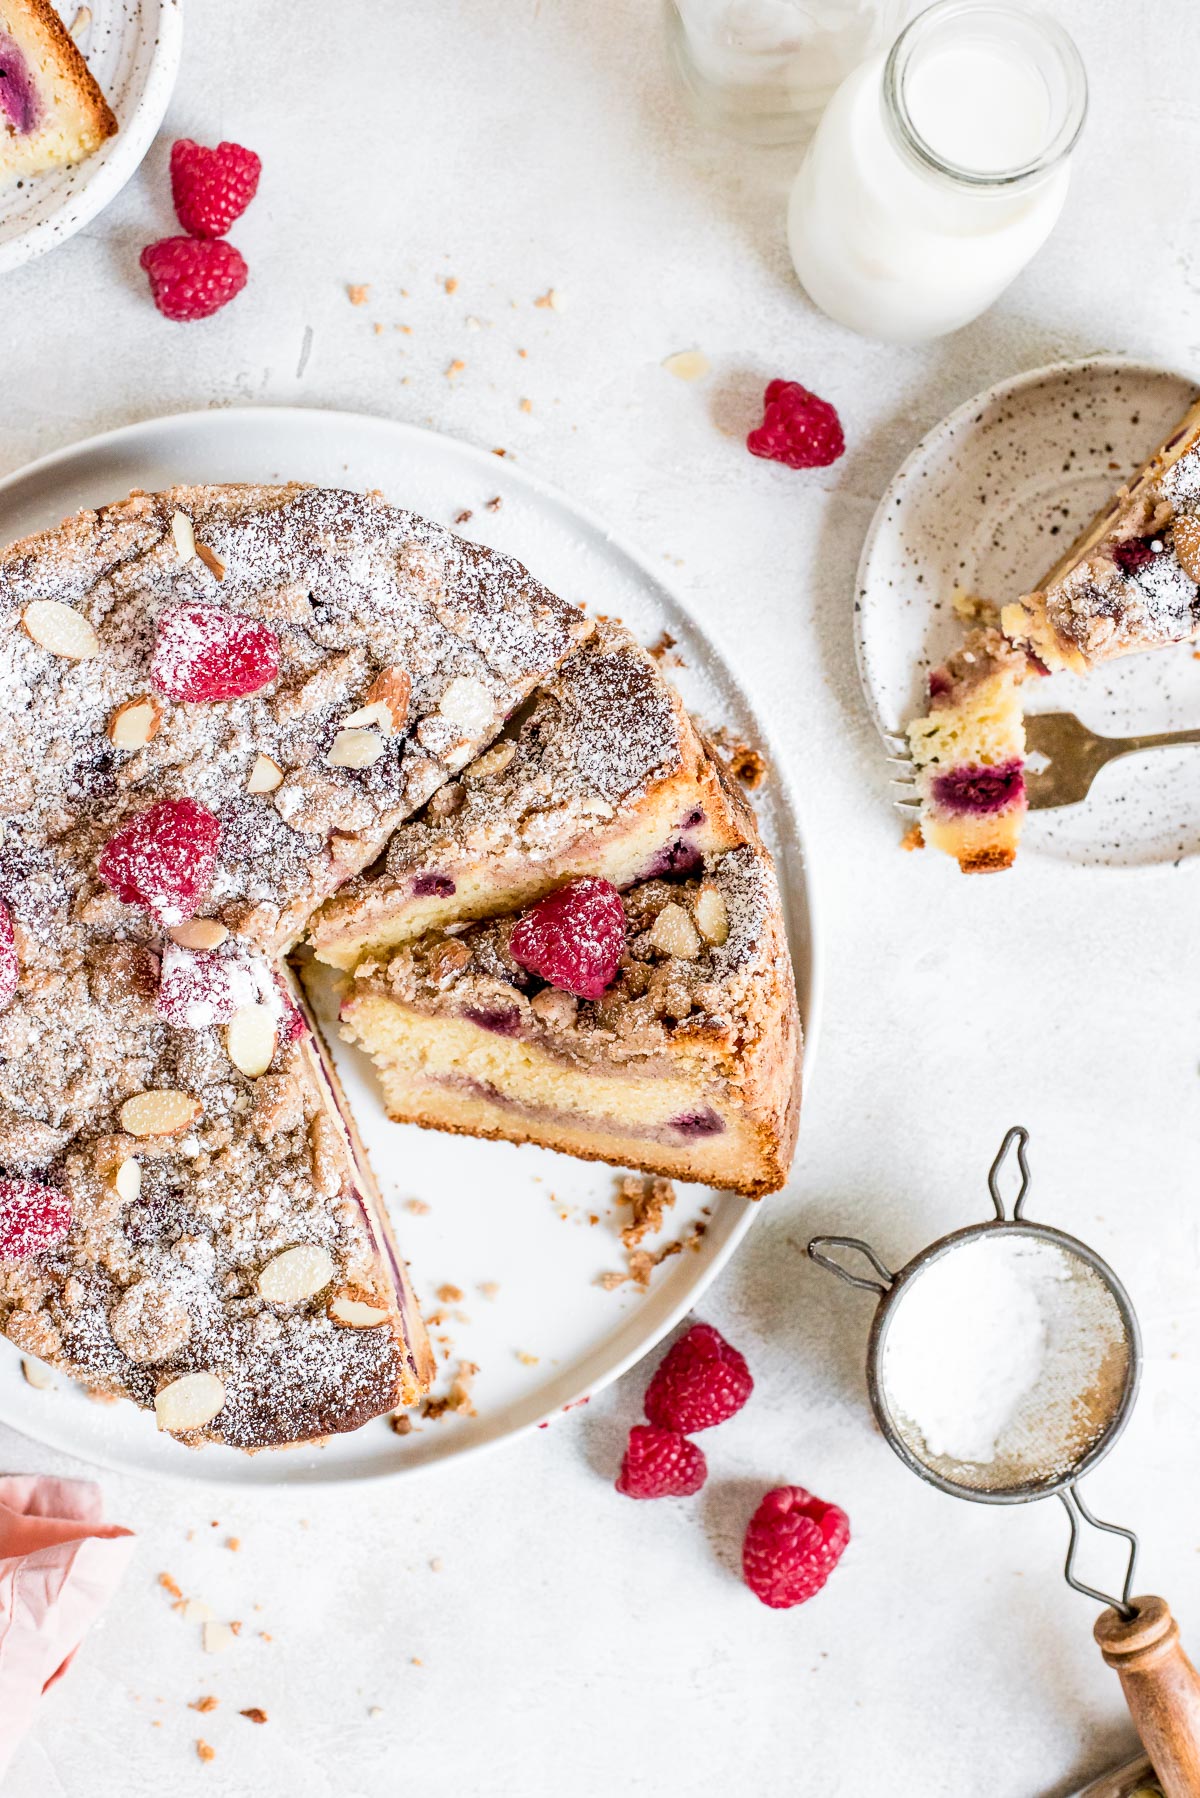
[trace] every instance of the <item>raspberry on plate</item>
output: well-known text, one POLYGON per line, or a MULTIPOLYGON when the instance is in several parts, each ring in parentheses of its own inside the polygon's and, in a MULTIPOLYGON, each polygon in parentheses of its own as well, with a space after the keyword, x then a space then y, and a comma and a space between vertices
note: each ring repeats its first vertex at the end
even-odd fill
POLYGON ((823 1587, 851 1539, 847 1513, 798 1487, 783 1486, 767 1492, 748 1524, 743 1547, 743 1571, 746 1584, 765 1605, 774 1608, 789 1608, 808 1600, 823 1587))
POLYGON ((0 900, 0 1007, 7 1005, 18 989, 20 973, 19 959, 16 947, 12 916, 7 904, 0 900))
POLYGON ((270 683, 278 674, 280 657, 278 636, 268 624, 210 605, 173 608, 160 618, 150 670, 151 683, 156 691, 173 700, 193 703, 227 701, 254 694, 270 683))
POLYGON ((155 307, 170 320, 189 322, 209 317, 230 302, 246 285, 249 269, 237 248, 223 240, 200 240, 187 236, 176 236, 145 246, 139 260, 147 274, 155 307))
POLYGON ((662 1428, 689 1433, 714 1426, 728 1419, 743 1407, 753 1390, 753 1380, 744 1357, 709 1324, 697 1323, 673 1344, 652 1378, 645 1395, 644 1408, 650 1422, 662 1428))
POLYGON ((599 999, 614 979, 626 946, 626 918, 618 891, 609 881, 595 877, 580 877, 551 892, 519 915, 508 943, 513 956, 523 966, 551 983, 554 987, 584 999, 599 999))
POLYGON ((110 838, 100 853, 97 871, 124 903, 141 904, 165 924, 178 924, 193 916, 211 885, 215 873, 220 824, 214 813, 190 798, 160 801, 132 818, 110 838))
POLYGON ((708 1471, 702 1450, 677 1431, 639 1424, 632 1428, 616 1486, 618 1492, 635 1499, 691 1496, 703 1486, 708 1471))
POLYGON ((798 383, 776 379, 765 390, 763 423, 747 435, 747 447, 753 455, 781 462, 794 469, 828 466, 843 455, 845 448, 843 430, 837 413, 833 406, 798 383))
POLYGON ((173 202, 180 223, 193 238, 220 239, 247 208, 257 191, 262 165, 258 154, 236 143, 223 141, 214 149, 185 138, 176 141, 171 149, 170 170, 173 202))
POLYGON ((0 1182, 0 1260, 23 1260, 50 1249, 69 1232, 72 1216, 70 1200, 63 1192, 28 1179, 2 1178, 0 1182))

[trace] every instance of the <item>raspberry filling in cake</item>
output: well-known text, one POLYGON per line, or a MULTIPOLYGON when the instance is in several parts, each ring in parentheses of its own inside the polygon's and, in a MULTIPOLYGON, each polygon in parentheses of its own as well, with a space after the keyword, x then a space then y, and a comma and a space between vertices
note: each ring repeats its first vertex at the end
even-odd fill
POLYGON ((933 803, 947 813, 985 816, 1005 810, 1025 797, 1023 762, 1015 758, 1009 762, 990 767, 979 764, 960 767, 934 777, 929 785, 933 803))
POLYGON ((29 134, 37 124, 40 112, 37 94, 29 67, 12 37, 0 29, 0 113, 14 132, 20 135, 29 134))
POLYGON ((364 958, 342 1005, 343 1034, 373 1055, 390 1116, 445 1129, 540 1143, 573 1153, 756 1194, 772 1190, 785 1180, 796 1127, 798 1032, 790 967, 770 860, 760 845, 749 843, 706 860, 699 874, 641 882, 619 896, 609 883, 576 880, 519 914, 426 933, 383 959, 364 958), (576 890, 602 888, 577 940, 543 911, 553 901, 574 928, 576 890))

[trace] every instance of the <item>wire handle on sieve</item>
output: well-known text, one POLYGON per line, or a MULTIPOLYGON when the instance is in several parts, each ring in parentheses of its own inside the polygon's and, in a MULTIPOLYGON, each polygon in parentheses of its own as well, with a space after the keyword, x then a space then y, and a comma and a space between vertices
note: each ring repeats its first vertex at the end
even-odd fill
POLYGON ((1017 1143, 1017 1162, 1021 1177, 1021 1185, 1012 1210, 1012 1222, 1022 1221, 1024 1207, 1031 1184, 1031 1176, 1026 1153, 1030 1132, 1023 1126, 1016 1125, 1008 1130, 988 1173, 988 1185, 999 1223, 1007 1222, 1005 1203, 999 1189, 999 1176, 1012 1144, 1017 1143))

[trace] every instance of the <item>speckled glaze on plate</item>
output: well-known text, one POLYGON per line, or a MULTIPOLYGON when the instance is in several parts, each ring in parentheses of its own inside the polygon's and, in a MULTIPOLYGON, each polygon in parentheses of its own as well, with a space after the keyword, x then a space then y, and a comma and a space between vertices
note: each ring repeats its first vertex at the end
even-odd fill
MULTIPOLYGON (((1040 369, 996 385, 958 409, 925 437, 895 475, 872 521, 858 569, 855 622, 859 668, 870 709, 880 730, 897 731, 923 710, 927 671, 959 642, 963 628, 951 605, 955 586, 1002 602, 1034 586, 1121 481, 1129 477, 1197 397, 1197 383, 1176 372, 1117 358, 1098 358, 1040 369)), ((1165 750, 1116 763, 1101 773, 1086 804, 1028 815, 1017 868, 1037 857, 1067 866, 1135 869, 1176 864, 1200 855, 1200 752, 1165 750)), ((1178 729, 1200 725, 1200 664, 1185 646, 1110 662, 1085 680, 1063 672, 1028 689, 1029 710, 1068 710, 1105 735, 1178 729)))
MULTIPOLYGON (((120 192, 142 161, 163 118, 177 76, 182 42, 182 0, 90 0, 91 22, 80 30, 76 43, 119 120, 119 132, 85 162, 0 189, 0 273, 16 267, 70 237, 93 218, 120 192)), ((60 0, 60 15, 69 27, 77 9, 73 0, 60 0)))

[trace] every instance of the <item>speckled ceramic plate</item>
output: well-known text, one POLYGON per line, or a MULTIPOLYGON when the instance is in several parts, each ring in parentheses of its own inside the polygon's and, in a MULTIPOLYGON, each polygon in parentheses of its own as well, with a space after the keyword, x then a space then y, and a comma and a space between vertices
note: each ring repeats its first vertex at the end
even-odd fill
MULTIPOLYGON (((1032 589, 1118 484, 1134 471, 1197 397, 1197 383, 1177 373, 1111 357, 1044 368, 997 385, 961 407, 926 436, 898 471, 875 514, 858 570, 856 628, 860 673, 878 728, 896 732, 922 710, 927 671, 959 642, 963 628, 951 605, 955 586, 1000 601, 1032 589)), ((1037 856, 1078 867, 1130 869, 1175 864, 1200 854, 1200 751, 1164 750, 1118 762, 1102 772, 1085 804, 1027 816, 1018 868, 1037 856)), ((1105 735, 1178 729, 1200 725, 1200 667, 1189 646, 1113 661, 1085 681, 1066 673, 1038 682, 1029 692, 1030 710, 1068 710, 1105 735)))
MULTIPOLYGON (((0 274, 63 242, 92 219, 115 197, 140 165, 163 118, 176 79, 182 43, 182 0, 90 0, 91 19, 77 30, 76 43, 119 120, 119 132, 84 163, 0 190, 0 274)), ((75 0, 59 0, 60 15, 69 28, 78 10, 75 0)))
MULTIPOLYGON (((462 1360, 479 1368, 471 1388, 477 1414, 416 1420, 412 1433, 400 1438, 380 1419, 322 1446, 248 1456, 214 1446, 194 1453, 155 1431, 152 1417, 124 1403, 97 1405, 61 1377, 46 1391, 25 1384, 16 1352, 0 1341, 0 1420, 84 1458, 145 1473, 250 1485, 347 1481, 399 1474, 485 1448, 546 1422, 627 1370, 685 1315, 743 1238, 760 1206, 736 1195, 680 1184, 676 1208, 647 1249, 689 1240, 697 1222, 706 1226, 694 1245, 662 1262, 644 1293, 629 1284, 605 1291, 598 1279, 627 1267, 618 1232, 628 1215, 614 1204, 614 1171, 535 1148, 462 1139, 391 1123, 384 1115, 368 1062, 326 1031, 403 1252, 409 1259, 442 1366, 440 1388, 462 1360)), ((517 556, 562 596, 621 618, 647 643, 668 630, 683 661, 671 671, 693 710, 769 750, 769 738, 735 679, 652 567, 585 511, 504 459, 438 435, 380 418, 293 408, 246 408, 188 414, 118 430, 53 455, 0 482, 0 543, 48 526, 76 507, 182 481, 297 480, 371 489, 446 524, 469 512, 457 529, 517 556)), ((777 764, 756 802, 764 832, 776 853, 805 1033, 805 1080, 810 1081, 817 1026, 817 987, 811 890, 798 815, 777 764)))

